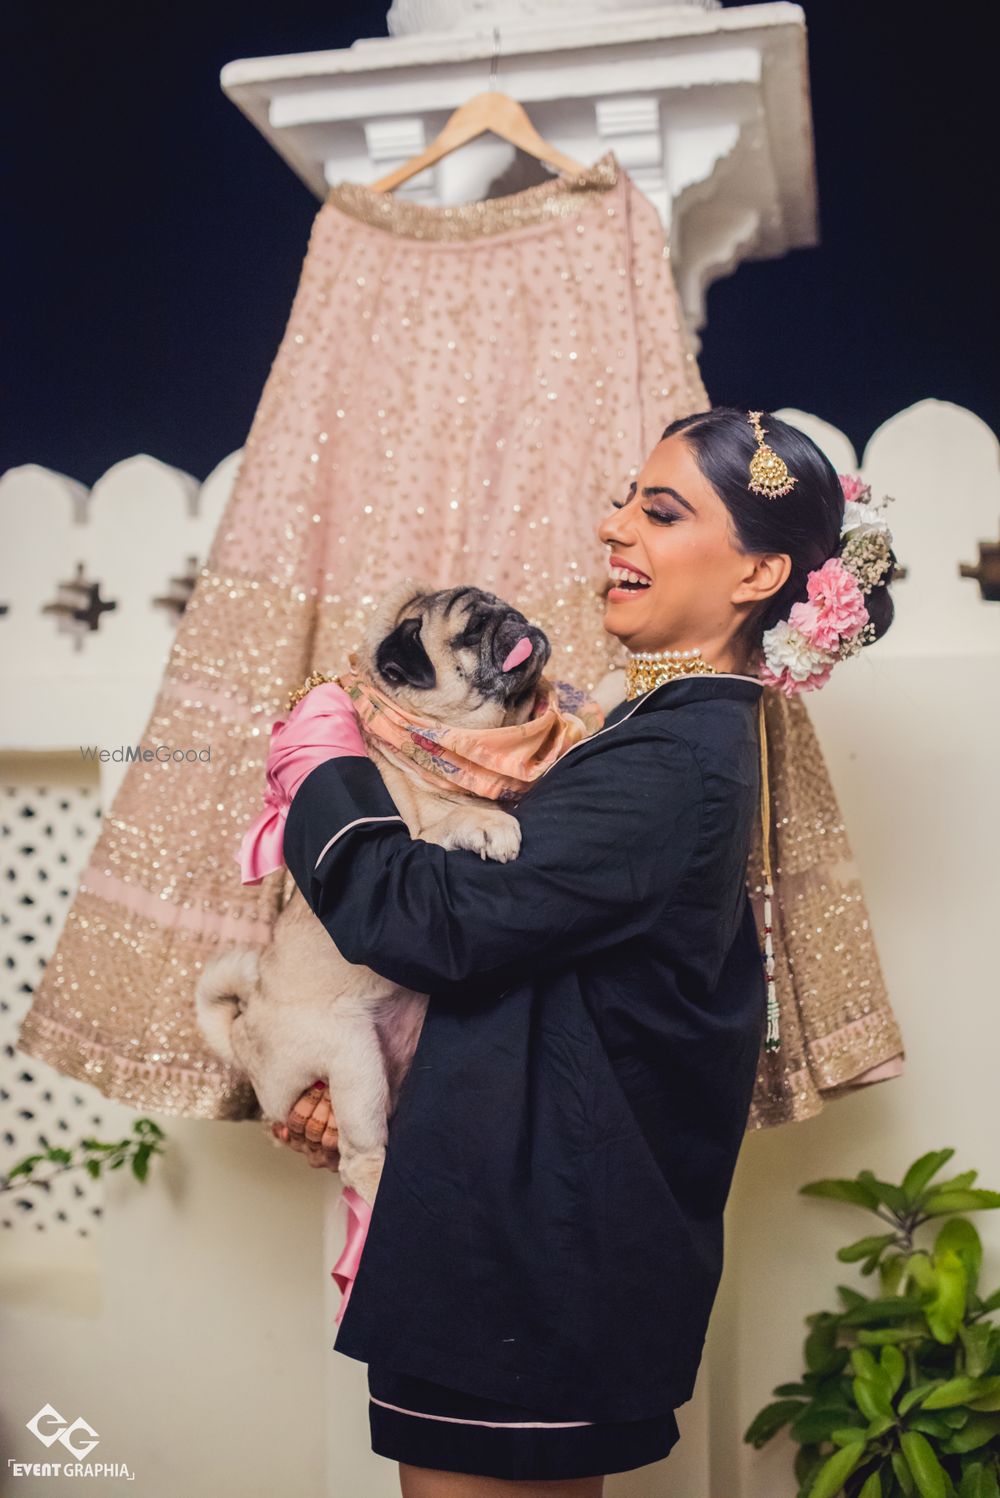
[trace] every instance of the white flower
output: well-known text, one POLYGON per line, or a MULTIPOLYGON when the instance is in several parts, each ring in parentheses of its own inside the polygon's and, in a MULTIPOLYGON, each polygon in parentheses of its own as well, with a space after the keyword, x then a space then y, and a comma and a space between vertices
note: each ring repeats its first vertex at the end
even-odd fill
POLYGON ((885 534, 891 543, 891 531, 884 513, 884 506, 892 501, 892 496, 885 495, 881 500, 862 503, 851 501, 845 502, 845 512, 840 534, 844 536, 853 531, 862 533, 874 531, 879 531, 885 534))
POLYGON ((786 619, 779 621, 763 634, 762 640, 765 660, 768 667, 777 677, 785 668, 793 679, 802 681, 826 668, 834 658, 831 653, 815 646, 786 619))

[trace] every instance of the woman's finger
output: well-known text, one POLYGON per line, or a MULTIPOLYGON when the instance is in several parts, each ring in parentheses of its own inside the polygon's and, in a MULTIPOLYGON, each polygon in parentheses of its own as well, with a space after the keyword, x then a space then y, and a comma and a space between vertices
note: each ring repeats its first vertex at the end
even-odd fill
POLYGON ((312 1115, 307 1119, 305 1127, 305 1138, 314 1143, 318 1143, 322 1138, 329 1123, 332 1109, 329 1094, 323 1094, 315 1105, 312 1115))
POLYGON ((291 1133, 300 1137, 304 1135, 306 1123, 312 1115, 317 1104, 324 1093, 317 1089, 310 1089, 301 1095, 289 1113, 287 1120, 287 1124, 291 1133))

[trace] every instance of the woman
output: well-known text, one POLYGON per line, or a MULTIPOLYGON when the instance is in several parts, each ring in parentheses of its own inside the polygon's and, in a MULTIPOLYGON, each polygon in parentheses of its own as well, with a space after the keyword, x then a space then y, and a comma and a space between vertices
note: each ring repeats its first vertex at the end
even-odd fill
MULTIPOLYGON (((822 684, 839 637, 856 650, 890 624, 891 549, 860 591, 830 560, 841 555, 845 500, 836 470, 805 434, 763 414, 720 408, 671 423, 630 488, 597 528, 616 581, 606 596, 605 627, 629 649, 628 692, 596 734, 576 745, 534 783, 516 809, 523 837, 519 859, 503 865, 412 839, 363 744, 345 695, 341 748, 289 789, 284 855, 296 883, 345 956, 430 996, 424 1028, 391 1125, 385 1168, 336 1349, 368 1363, 372 1449, 399 1462, 403 1498, 545 1493, 600 1498, 604 1475, 663 1458, 679 1437, 674 1412, 691 1395, 722 1266, 722 1215, 745 1130, 765 1021, 765 976, 744 874, 760 792, 758 716, 763 685, 822 684), (813 585, 817 574, 847 583, 830 601, 813 585)), ((319 1164, 335 1164, 336 1131, 327 1100, 306 1094, 277 1132, 319 1164)))

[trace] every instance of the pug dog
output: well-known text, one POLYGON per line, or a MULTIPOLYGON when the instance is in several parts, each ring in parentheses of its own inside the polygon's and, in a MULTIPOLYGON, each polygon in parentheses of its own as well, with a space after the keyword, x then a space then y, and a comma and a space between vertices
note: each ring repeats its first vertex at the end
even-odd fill
MULTIPOLYGON (((206 1041, 223 1061, 248 1076, 264 1116, 282 1121, 316 1077, 327 1077, 339 1134, 340 1176, 372 1205, 383 1166, 388 1127, 423 1024, 428 996, 415 993, 345 959, 297 888, 293 887, 264 950, 237 946, 208 963, 195 989, 197 1020, 206 1041)), ((356 658, 356 670, 402 707, 445 724, 488 729, 524 722, 530 717, 539 681, 551 651, 546 635, 501 598, 470 585, 435 591, 406 580, 384 599, 371 620, 356 658), (520 663, 504 671, 504 661, 525 636, 531 650, 520 663)), ((444 777, 436 784, 417 773, 407 759, 366 735, 364 743, 412 835, 449 849, 464 848, 501 862, 516 858, 520 847, 520 823, 493 800, 451 791, 444 777)))

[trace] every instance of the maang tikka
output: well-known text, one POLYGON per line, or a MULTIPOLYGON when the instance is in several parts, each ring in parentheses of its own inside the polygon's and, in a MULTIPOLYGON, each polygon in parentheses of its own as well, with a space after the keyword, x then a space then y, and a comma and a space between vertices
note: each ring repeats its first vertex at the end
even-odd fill
POLYGON ((758 446, 750 462, 749 470, 750 474, 749 490, 768 498, 775 498, 787 493, 794 487, 796 480, 790 473, 785 463, 764 441, 764 433, 761 427, 761 419, 764 413, 760 411, 750 411, 747 418, 754 427, 758 446))

